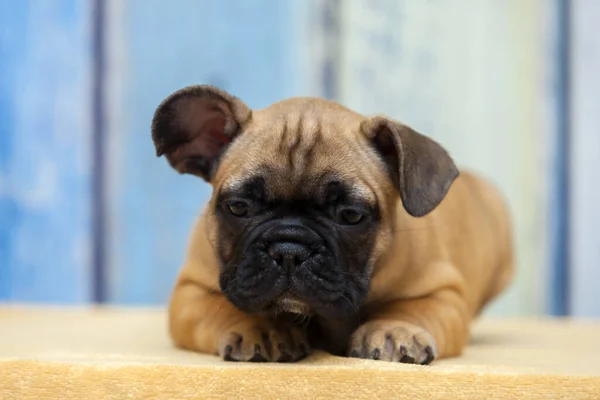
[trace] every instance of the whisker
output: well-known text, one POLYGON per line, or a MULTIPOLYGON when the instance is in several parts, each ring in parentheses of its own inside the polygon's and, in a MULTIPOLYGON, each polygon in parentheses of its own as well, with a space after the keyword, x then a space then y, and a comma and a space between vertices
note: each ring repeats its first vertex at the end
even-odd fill
MULTIPOLYGON (((340 294, 340 296, 348 302, 354 311, 357 321, 360 325, 361 318, 360 315, 360 311, 356 305, 347 297, 343 294, 340 294)), ((350 291, 348 287, 345 285, 343 285, 344 289, 350 291)))

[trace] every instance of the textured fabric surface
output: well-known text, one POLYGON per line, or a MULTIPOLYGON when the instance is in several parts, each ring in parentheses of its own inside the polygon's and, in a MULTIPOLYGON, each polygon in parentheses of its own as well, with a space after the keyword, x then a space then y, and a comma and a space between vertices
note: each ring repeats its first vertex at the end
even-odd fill
POLYGON ((252 399, 290 398, 331 399, 508 399, 600 399, 600 322, 544 320, 483 320, 475 324, 472 341, 462 357, 434 362, 430 367, 340 358, 318 353, 298 364, 260 364, 226 363, 213 356, 197 354, 173 348, 166 333, 165 313, 161 310, 137 309, 69 309, 0 307, 0 399, 111 399, 128 398, 151 399, 252 399))

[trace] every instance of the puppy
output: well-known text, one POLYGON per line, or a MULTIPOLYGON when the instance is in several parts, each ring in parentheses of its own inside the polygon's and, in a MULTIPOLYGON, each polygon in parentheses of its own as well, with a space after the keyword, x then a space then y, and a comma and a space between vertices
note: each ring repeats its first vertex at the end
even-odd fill
POLYGON ((315 347, 337 355, 427 365, 436 358, 459 355, 468 340, 470 322, 511 280, 513 265, 510 225, 505 204, 494 188, 478 177, 458 170, 448 153, 435 141, 398 122, 380 116, 368 118, 331 101, 315 98, 290 98, 260 110, 252 110, 239 99, 212 86, 191 86, 173 93, 160 104, 152 121, 152 136, 158 156, 164 155, 177 172, 196 175, 213 185, 213 196, 195 227, 187 256, 177 281, 169 307, 170 335, 177 346, 237 361, 297 361, 309 354, 315 347))

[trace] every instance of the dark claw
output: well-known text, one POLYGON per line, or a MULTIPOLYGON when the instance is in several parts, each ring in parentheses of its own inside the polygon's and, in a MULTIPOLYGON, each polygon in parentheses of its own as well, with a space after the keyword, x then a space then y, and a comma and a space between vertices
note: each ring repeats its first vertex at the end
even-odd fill
POLYGON ((360 358, 360 354, 356 350, 352 350, 350 354, 350 357, 355 358, 360 358))
POLYGON ((421 364, 423 365, 427 365, 431 363, 434 360, 435 356, 434 356, 432 348, 430 346, 426 346, 425 349, 424 349, 427 355, 427 356, 423 362, 421 364))
POLYGON ((378 349, 374 349, 372 353, 372 359, 377 360, 381 359, 380 358, 380 350, 378 349))
POLYGON ((407 355, 404 355, 400 360, 401 363, 412 364, 416 363, 414 358, 407 355))
POLYGON ((255 344, 254 351, 254 356, 248 361, 253 362, 266 362, 267 360, 261 353, 261 347, 259 344, 255 344))
POLYGON ((227 345, 224 350, 224 352, 223 359, 226 361, 239 361, 232 357, 233 348, 231 345, 227 345))
POLYGON ((407 348, 404 346, 400 346, 399 349, 400 354, 403 356, 405 356, 407 353, 407 348))
POLYGON ((288 351, 285 345, 281 343, 278 345, 278 349, 281 355, 277 361, 280 362, 288 362, 292 361, 293 357, 292 356, 288 351))
POLYGON ((283 352, 277 361, 282 363, 291 362, 293 359, 292 355, 286 352, 283 352))
POLYGON ((267 359, 260 354, 256 354, 248 361, 251 362, 267 362, 267 359))

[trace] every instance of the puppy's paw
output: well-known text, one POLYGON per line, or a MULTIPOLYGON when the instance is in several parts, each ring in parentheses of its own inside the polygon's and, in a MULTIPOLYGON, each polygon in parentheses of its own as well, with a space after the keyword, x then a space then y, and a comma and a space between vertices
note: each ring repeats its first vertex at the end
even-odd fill
POLYGON ((372 321, 364 324, 357 329, 352 337, 348 353, 349 357, 425 365, 431 363, 437 356, 436 344, 432 336, 425 330, 415 325, 400 321, 372 321))
POLYGON ((300 360, 310 354, 310 348, 304 330, 290 324, 276 326, 268 324, 242 324, 233 327, 222 336, 219 347, 219 355, 226 361, 267 362, 292 362, 300 360))

